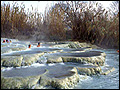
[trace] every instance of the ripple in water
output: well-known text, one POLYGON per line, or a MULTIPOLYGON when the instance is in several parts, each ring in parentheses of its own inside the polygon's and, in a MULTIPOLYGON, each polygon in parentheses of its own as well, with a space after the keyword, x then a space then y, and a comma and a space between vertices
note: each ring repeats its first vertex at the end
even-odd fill
MULTIPOLYGON (((75 89, 119 89, 119 62, 118 58, 119 60, 119 54, 115 51, 117 50, 111 49, 110 50, 108 49, 104 50, 98 50, 101 51, 105 52, 107 56, 106 57, 106 63, 104 63, 108 66, 111 66, 115 68, 115 71, 112 72, 107 75, 100 75, 98 76, 94 75, 90 77, 92 78, 88 78, 87 80, 84 80, 75 87, 75 89)), ((102 69, 105 69, 103 65, 102 69)))

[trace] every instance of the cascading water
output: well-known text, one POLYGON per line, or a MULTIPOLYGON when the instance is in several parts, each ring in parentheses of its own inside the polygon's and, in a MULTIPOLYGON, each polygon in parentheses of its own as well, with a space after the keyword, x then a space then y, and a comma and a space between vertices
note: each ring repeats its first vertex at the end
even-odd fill
MULTIPOLYGON (((99 75, 94 75, 90 76, 84 75, 79 74, 80 79, 78 84, 76 85, 75 86, 73 89, 118 89, 119 87, 119 53, 114 49, 93 49, 90 51, 101 51, 106 53, 105 66, 101 66, 101 69, 104 70, 108 68, 109 67, 114 67, 115 69, 116 70, 112 72, 107 75, 103 75, 97 74, 99 75)), ((49 52, 45 53, 45 54, 41 56, 37 59, 36 63, 30 64, 32 65, 27 66, 15 67, 18 69, 22 68, 24 71, 24 68, 30 68, 34 67, 39 70, 39 67, 50 67, 54 70, 52 71, 57 70, 53 67, 56 66, 54 67, 61 66, 72 66, 76 67, 81 65, 80 64, 71 62, 69 62, 63 63, 65 62, 57 63, 53 63, 47 64, 46 61, 47 63, 47 58, 46 56, 50 54, 49 52)), ((9 52, 5 54, 8 54, 17 53, 22 54, 19 52, 23 52, 24 51, 29 54, 29 52, 32 52, 33 50, 33 53, 40 51, 39 50, 43 51, 46 50, 50 51, 54 50, 53 51, 58 49, 58 50, 62 48, 55 48, 55 47, 53 48, 46 45, 47 46, 42 46, 38 48, 37 49, 35 45, 33 45, 32 49, 27 48, 26 50, 17 51, 13 51, 9 53, 9 52)), ((12 67, 7 67, 1 70, 2 72, 11 70, 14 68, 12 67)), ((43 89, 56 89, 50 86, 46 87, 40 87, 43 89)), ((21 45, 20 42, 15 44, 18 46, 21 45)), ((69 51, 67 47, 67 50, 65 47, 66 51, 69 51)), ((36 87, 34 86, 31 88, 33 89, 36 87)), ((2 54, 0 55, 6 55, 4 54, 6 53, 2 54)), ((38 83, 36 86, 38 85, 39 87, 38 83)), ((26 45, 25 43, 24 45, 26 45)), ((57 50, 56 52, 58 52, 57 50)))

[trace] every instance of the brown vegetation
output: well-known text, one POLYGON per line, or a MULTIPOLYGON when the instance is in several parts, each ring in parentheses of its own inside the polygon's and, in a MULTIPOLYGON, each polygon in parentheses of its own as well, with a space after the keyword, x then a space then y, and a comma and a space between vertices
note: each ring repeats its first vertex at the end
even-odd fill
POLYGON ((35 9, 31 7, 34 12, 34 13, 29 11, 25 11, 25 6, 23 3, 19 6, 15 1, 12 6, 11 8, 10 4, 5 4, 1 5, 1 37, 25 39, 26 35, 26 39, 34 37, 37 40, 55 41, 66 40, 71 40, 86 41, 94 44, 108 46, 112 48, 119 48, 119 13, 116 15, 115 13, 113 17, 110 17, 110 11, 106 11, 99 3, 89 1, 89 5, 86 5, 87 3, 80 1, 63 1, 65 2, 60 2, 49 8, 46 8, 44 15, 43 17, 42 14, 38 13, 37 9, 35 9))

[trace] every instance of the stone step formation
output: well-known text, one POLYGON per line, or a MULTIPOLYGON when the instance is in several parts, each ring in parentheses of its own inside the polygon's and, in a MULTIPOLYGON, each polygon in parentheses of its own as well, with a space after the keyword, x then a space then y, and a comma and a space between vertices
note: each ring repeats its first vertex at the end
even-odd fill
POLYGON ((114 68, 103 71, 100 66, 105 66, 105 60, 106 54, 103 52, 91 50, 100 47, 86 43, 82 43, 70 41, 62 42, 39 42, 40 46, 38 47, 38 42, 22 41, 15 39, 1 38, 1 89, 43 89, 43 87, 47 87, 50 86, 57 89, 66 89, 73 88, 82 78, 79 77, 79 75, 89 75, 87 76, 96 75, 106 75, 111 72, 114 71, 114 68), (8 42, 10 43, 3 41, 7 39, 8 41, 11 40, 11 42, 8 42), (32 45, 29 49, 28 45, 32 45))

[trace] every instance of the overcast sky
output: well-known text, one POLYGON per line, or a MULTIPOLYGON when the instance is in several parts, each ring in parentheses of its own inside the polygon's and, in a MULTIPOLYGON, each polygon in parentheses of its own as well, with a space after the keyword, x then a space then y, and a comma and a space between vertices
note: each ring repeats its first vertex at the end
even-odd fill
MULTIPOLYGON (((25 5, 26 10, 29 8, 31 11, 31 6, 32 4, 33 8, 37 8, 38 6, 38 11, 42 13, 44 13, 45 7, 47 7, 47 8, 53 5, 59 1, 17 1, 17 2, 19 5, 23 2, 25 5)), ((104 4, 102 5, 106 8, 109 7, 112 2, 113 1, 96 1, 98 2, 102 4, 104 4)), ((3 2, 6 3, 10 2, 8 3, 12 4, 14 2, 12 1, 1 1, 1 5, 3 2)))
MULTIPOLYGON (((23 2, 25 4, 25 8, 27 11, 29 7, 30 11, 32 9, 31 6, 32 5, 34 9, 38 7, 38 11, 42 13, 44 12, 45 8, 45 7, 49 7, 58 1, 17 1, 17 2, 19 5, 23 2)), ((3 2, 5 3, 9 3, 8 2, 11 4, 14 2, 12 1, 1 1, 1 5, 3 2)))

